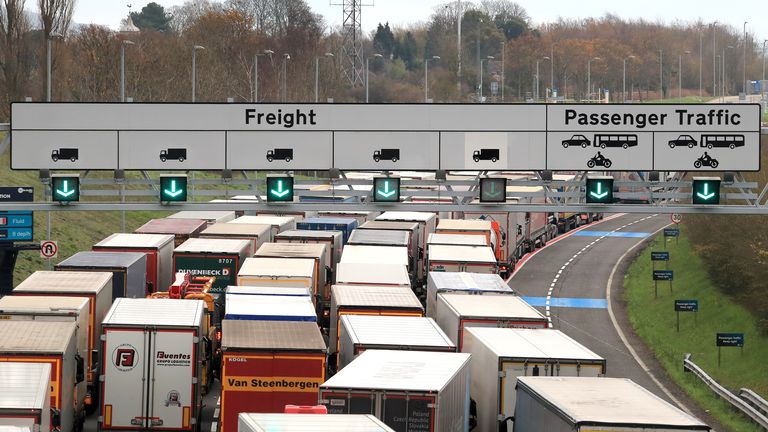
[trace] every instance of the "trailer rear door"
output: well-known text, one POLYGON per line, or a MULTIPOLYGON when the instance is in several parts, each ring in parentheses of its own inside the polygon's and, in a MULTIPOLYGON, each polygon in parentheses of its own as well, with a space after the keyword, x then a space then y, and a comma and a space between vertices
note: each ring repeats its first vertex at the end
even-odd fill
POLYGON ((193 423, 191 419, 194 411, 196 372, 194 365, 197 360, 195 349, 197 341, 193 330, 163 330, 152 333, 151 339, 153 360, 150 377, 150 384, 148 388, 151 424, 163 429, 191 429, 193 423))
POLYGON ((103 428, 107 429, 116 428, 136 428, 145 427, 148 408, 146 404, 147 370, 147 360, 149 344, 149 333, 142 329, 105 329, 106 340, 103 345, 103 357, 102 368, 104 377, 101 382, 108 383, 109 387, 102 385, 102 407, 101 411, 103 428))

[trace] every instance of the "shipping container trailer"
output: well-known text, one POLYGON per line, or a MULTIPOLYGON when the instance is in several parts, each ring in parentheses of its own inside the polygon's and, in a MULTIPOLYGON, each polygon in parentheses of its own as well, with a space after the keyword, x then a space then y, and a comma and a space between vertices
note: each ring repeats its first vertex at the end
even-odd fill
POLYGON ((114 252, 144 252, 147 256, 147 294, 159 291, 166 290, 173 280, 173 255, 175 239, 173 235, 147 234, 115 233, 93 246, 93 251, 114 252))
POLYGON ((211 276, 216 278, 212 286, 211 293, 218 294, 222 293, 227 286, 235 284, 238 272, 247 258, 251 243, 247 240, 198 238, 189 240, 173 251, 173 273, 188 273, 192 276, 211 276))
MULTIPOLYGON (((21 321, 74 322, 76 326, 76 345, 77 351, 84 359, 86 373, 97 373, 98 368, 92 355, 88 355, 95 347, 90 345, 92 338, 90 334, 90 300, 82 297, 30 296, 17 296, 11 295, 0 298, 0 320, 21 321)), ((86 393, 85 400, 86 405, 91 405, 90 395, 86 393)))
MULTIPOLYGON (((237 430, 239 413, 282 413, 286 405, 313 405, 317 403, 319 385, 325 380, 326 360, 326 345, 317 325, 310 322, 286 321, 260 321, 224 320, 222 345, 223 355, 220 432, 233 432, 237 430)), ((311 426, 310 431, 319 430, 311 426)))
POLYGON ((426 306, 427 316, 434 318, 437 295, 441 293, 452 293, 476 295, 490 294, 493 295, 514 295, 515 291, 498 275, 494 274, 473 273, 461 272, 430 272, 428 277, 426 306))
POLYGON ((372 415, 342 415, 308 414, 300 415, 292 414, 240 413, 238 420, 238 432, 337 432, 341 431, 354 432, 395 432, 372 415))
POLYGON ((205 323, 206 304, 200 300, 148 299, 117 299, 103 322, 102 355, 110 360, 102 363, 102 398, 100 415, 98 421, 99 430, 136 430, 147 431, 160 430, 167 431, 197 430, 202 406, 201 384, 204 364, 210 360, 205 323))
POLYGON ((427 270, 425 257, 427 241, 429 234, 435 232, 438 220, 437 214, 429 212, 410 212, 388 211, 376 217, 376 221, 415 222, 419 224, 419 231, 418 235, 419 251, 418 255, 419 259, 419 264, 416 274, 418 280, 424 283, 426 278, 427 270))
POLYGON ((276 235, 282 232, 296 229, 296 217, 288 216, 257 215, 259 216, 241 216, 227 223, 237 224, 266 225, 271 226, 271 238, 274 239, 276 235))
POLYGON ((153 219, 137 229, 133 232, 140 234, 164 234, 175 235, 174 247, 177 247, 190 238, 197 238, 200 234, 208 225, 208 220, 200 219, 158 218, 160 219, 153 219))
POLYGON ((200 238, 232 239, 239 240, 246 240, 251 244, 246 257, 252 257, 258 249, 263 243, 272 241, 272 229, 271 225, 246 224, 242 223, 217 223, 210 226, 200 234, 200 238))
POLYGON ((494 274, 498 274, 498 263, 492 249, 487 246, 463 246, 435 245, 430 248, 428 259, 428 267, 430 272, 464 272, 494 274))
POLYGON ((369 349, 378 349, 420 351, 457 352, 456 346, 440 328, 432 318, 407 316, 343 315, 340 320, 339 337, 339 353, 337 357, 337 368, 341 369, 347 365, 363 352, 369 349))
POLYGON ((110 302, 119 297, 141 298, 147 295, 147 255, 142 252, 79 252, 53 266, 56 271, 101 272, 112 272, 112 287, 110 291, 110 302))
MULTIPOLYGON (((59 426, 52 418, 50 389, 51 381, 51 364, 44 363, 0 362, 0 426, 7 427, 27 428, 28 432, 48 432, 59 426)), ((18 432, 9 430, 6 432, 18 432)))
POLYGON ((358 221, 353 218, 341 218, 317 217, 315 218, 308 218, 296 224, 296 229, 303 230, 326 231, 338 231, 342 232, 342 248, 346 244, 351 233, 358 225, 358 221))
MULTIPOLYGON (((364 223, 357 228, 359 230, 382 230, 403 231, 409 233, 410 255, 413 257, 414 261, 419 261, 424 258, 420 253, 419 249, 420 245, 419 240, 420 227, 418 223, 414 222, 405 222, 379 221, 373 220, 364 223)), ((415 263, 414 268, 418 267, 418 263, 415 263)))
POLYGON ((342 244, 343 237, 341 231, 323 231, 301 230, 291 230, 280 233, 273 240, 278 243, 318 243, 327 244, 329 248, 328 261, 326 265, 332 268, 340 261, 342 250, 342 244))
POLYGON ((378 350, 367 350, 335 375, 320 386, 320 403, 327 406, 329 414, 372 414, 396 431, 465 432, 469 430, 469 413, 470 355, 461 353, 378 350))
POLYGON ((313 297, 313 303, 317 303, 320 293, 316 291, 316 286, 314 278, 315 262, 312 258, 269 258, 260 257, 246 259, 237 277, 237 285, 242 286, 298 287, 310 290, 313 297))
POLYGON ((330 286, 332 278, 332 268, 325 265, 327 261, 329 250, 326 244, 312 243, 305 244, 291 243, 264 243, 256 252, 254 256, 257 258, 262 258, 311 259, 314 261, 314 270, 313 274, 314 284, 313 290, 323 301, 327 302, 330 298, 330 286))
POLYGON ((227 294, 225 303, 227 308, 223 319, 233 320, 276 321, 294 321, 317 322, 317 316, 314 305, 309 297, 273 296, 245 295, 241 294, 227 294))
POLYGON ((49 364, 51 368, 50 387, 50 409, 60 411, 61 432, 70 432, 81 429, 85 418, 84 401, 86 392, 85 369, 84 358, 77 352, 76 323, 72 322, 20 321, 0 321, 0 362, 16 362, 40 364, 49 364))
POLYGON ((374 220, 381 212, 377 211, 337 211, 317 211, 317 217, 341 218, 355 218, 358 222, 358 226, 368 221, 374 220))
MULTIPOLYGON (((89 302, 89 321, 88 325, 89 343, 89 352, 80 354, 84 357, 89 356, 91 365, 101 366, 99 337, 102 333, 102 322, 112 304, 112 273, 106 272, 88 272, 70 271, 64 272, 36 271, 16 287, 12 292, 12 296, 59 297, 87 298, 89 302)), ((87 391, 86 397, 90 396, 91 406, 95 406, 99 399, 98 371, 86 369, 87 391)))
POLYGON ((235 219, 235 211, 181 211, 167 217, 171 219, 190 219, 205 220, 210 225, 217 223, 223 223, 231 221, 235 219))
POLYGON ((469 246, 486 246, 486 239, 482 236, 466 234, 446 234, 437 232, 429 235, 427 245, 427 253, 430 246, 435 245, 446 245, 469 246))
POLYGON ((276 287, 246 286, 230 286, 226 288, 226 294, 250 295, 263 296, 276 296, 280 297, 284 296, 291 297, 306 297, 311 301, 310 291, 306 288, 276 287))
POLYGON ((521 376, 565 376, 598 377, 604 376, 606 372, 606 360, 558 330, 550 329, 475 328, 466 329, 462 352, 472 354, 470 396, 477 404, 478 430, 491 431, 507 430, 511 425, 505 420, 514 416, 517 378, 521 376))
POLYGON ((682 411, 629 379, 621 378, 559 377, 527 377, 518 377, 514 427, 514 432, 582 432, 605 431, 639 432, 708 431, 712 429, 700 420, 682 411))
POLYGON ((338 331, 341 317, 345 315, 373 315, 396 316, 415 316, 420 317, 424 315, 423 306, 410 287, 398 286, 350 285, 334 285, 332 289, 330 319, 329 344, 329 354, 337 353, 339 344, 338 331))
POLYGON ((375 264, 353 263, 339 263, 336 268, 336 277, 338 285, 374 285, 411 287, 411 280, 408 274, 407 266, 399 264, 375 264))
POLYGON ((544 328, 548 328, 548 321, 546 317, 519 297, 512 295, 479 295, 469 295, 450 293, 444 293, 437 296, 434 319, 458 347, 459 351, 463 349, 463 342, 467 328, 474 327, 544 328))

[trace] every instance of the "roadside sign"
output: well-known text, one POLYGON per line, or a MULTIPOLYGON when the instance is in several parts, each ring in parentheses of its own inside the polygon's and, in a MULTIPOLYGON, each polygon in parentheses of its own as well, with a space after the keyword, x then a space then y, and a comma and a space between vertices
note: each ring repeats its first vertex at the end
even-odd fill
POLYGON ((57 257, 59 249, 56 241, 48 240, 43 240, 40 244, 40 254, 42 258, 47 259, 52 259, 57 257))
POLYGON ((717 346, 720 347, 726 346, 727 347, 744 347, 744 333, 717 333, 716 342, 717 346))
POLYGON ((188 197, 187 188, 187 175, 160 175, 160 202, 186 202, 188 197))
POLYGON ((373 198, 374 202, 400 202, 400 178, 384 177, 375 177, 373 185, 373 198))
POLYGON ((669 261, 670 257, 670 256, 669 252, 653 252, 652 250, 651 255, 651 260, 654 261, 669 261))
POLYGON ((502 203, 506 202, 506 187, 507 179, 502 177, 494 177, 490 178, 480 178, 480 203, 502 203))
POLYGON ((713 205, 719 204, 720 200, 720 190, 721 180, 717 177, 693 177, 692 186, 692 205, 702 204, 713 205))
POLYGON ((672 281, 674 275, 672 270, 654 270, 653 273, 653 280, 656 281, 672 281))
POLYGON ((34 187, 16 186, 12 186, 10 187, 0 187, 0 202, 34 202, 34 187))
POLYGON ((33 230, 34 224, 32 211, 0 211, 0 242, 15 241, 33 241, 33 230))
POLYGON ((55 202, 65 203, 79 201, 80 195, 80 183, 79 174, 73 175, 63 175, 55 174, 51 176, 51 184, 52 200, 55 202))
POLYGON ((677 228, 665 228, 662 234, 666 237, 679 237, 681 231, 677 228))
POLYGON ((613 177, 607 176, 600 176, 598 177, 587 177, 586 182, 586 203, 591 204, 593 203, 598 204, 609 204, 613 202, 613 184, 614 180, 613 177))
POLYGON ((698 300, 675 300, 675 312, 698 312, 699 306, 698 300))
POLYGON ((671 216, 671 220, 674 224, 678 224, 682 222, 682 214, 677 213, 673 213, 671 216))
POLYGON ((293 202, 294 198, 294 180, 292 176, 284 175, 271 175, 266 178, 267 200, 269 202, 293 202))

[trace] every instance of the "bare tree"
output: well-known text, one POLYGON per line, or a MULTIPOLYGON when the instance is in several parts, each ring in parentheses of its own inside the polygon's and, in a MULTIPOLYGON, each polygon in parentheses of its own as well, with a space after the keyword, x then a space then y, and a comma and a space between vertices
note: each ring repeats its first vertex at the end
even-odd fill
POLYGON ((517 18, 522 20, 527 23, 530 23, 530 16, 523 6, 511 0, 482 0, 480 4, 480 9, 492 18, 500 17, 501 19, 506 20, 513 18, 517 18))
MULTIPOLYGON (((37 0, 43 29, 43 45, 43 54, 47 48, 48 39, 54 33, 65 35, 69 29, 71 22, 76 0, 37 0)), ((46 79, 42 81, 43 94, 45 91, 48 71, 47 67, 44 73, 46 79)), ((52 70, 54 66, 54 62, 52 62, 52 70)))
POLYGON ((29 65, 25 58, 24 52, 25 44, 25 36, 29 29, 29 23, 24 10, 25 0, 4 0, 2 10, 0 10, 0 69, 2 73, 2 84, 4 100, 2 111, 2 115, 7 118, 8 103, 20 99, 24 78, 29 75, 25 72, 29 65))

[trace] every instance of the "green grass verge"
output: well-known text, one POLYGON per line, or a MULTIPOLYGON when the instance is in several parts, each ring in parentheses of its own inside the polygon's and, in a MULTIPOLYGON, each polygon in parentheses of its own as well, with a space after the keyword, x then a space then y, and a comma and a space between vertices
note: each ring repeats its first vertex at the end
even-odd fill
MULTIPOLYGON (((694 361, 721 384, 730 389, 748 387, 762 395, 768 394, 768 375, 766 365, 768 354, 768 338, 759 334, 754 324, 754 318, 747 310, 719 292, 708 277, 706 265, 693 252, 683 229, 678 245, 672 238, 666 244, 671 257, 670 268, 675 271, 672 294, 667 283, 659 282, 658 298, 654 298, 650 252, 664 250, 664 237, 659 235, 631 266, 624 281, 624 297, 628 304, 629 318, 637 334, 648 344, 674 381, 680 386, 702 407, 707 410, 719 421, 733 431, 758 431, 762 429, 734 410, 724 401, 718 398, 697 378, 691 374, 683 372, 682 361, 685 353, 691 353, 694 361), (745 347, 743 352, 738 348, 722 348, 722 365, 718 367, 716 342, 716 332, 743 332, 745 336, 745 347), (680 313, 680 332, 676 333, 675 299, 699 299, 699 310, 697 318, 693 313, 680 313)), ((657 268, 664 266, 657 263, 657 268)))
POLYGON ((680 98, 670 98, 651 100, 645 101, 645 103, 654 103, 677 104, 688 104, 705 103, 713 99, 712 97, 687 96, 680 98))

